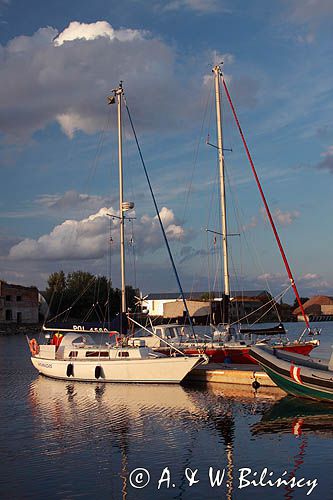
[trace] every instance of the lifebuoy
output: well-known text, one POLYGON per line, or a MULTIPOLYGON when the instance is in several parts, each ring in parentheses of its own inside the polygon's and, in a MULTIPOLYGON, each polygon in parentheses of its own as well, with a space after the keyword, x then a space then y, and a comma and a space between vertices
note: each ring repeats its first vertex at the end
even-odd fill
POLYGON ((36 339, 34 339, 34 338, 30 340, 29 345, 30 350, 32 355, 34 356, 40 353, 40 347, 36 339))

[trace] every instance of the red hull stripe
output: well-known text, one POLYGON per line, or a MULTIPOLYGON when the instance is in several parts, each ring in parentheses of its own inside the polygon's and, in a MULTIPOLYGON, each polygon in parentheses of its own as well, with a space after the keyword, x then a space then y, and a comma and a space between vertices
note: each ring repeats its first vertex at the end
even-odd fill
POLYGON ((301 368, 296 366, 293 366, 293 364, 290 368, 290 375, 293 380, 299 384, 302 384, 302 381, 300 376, 301 370, 301 368))

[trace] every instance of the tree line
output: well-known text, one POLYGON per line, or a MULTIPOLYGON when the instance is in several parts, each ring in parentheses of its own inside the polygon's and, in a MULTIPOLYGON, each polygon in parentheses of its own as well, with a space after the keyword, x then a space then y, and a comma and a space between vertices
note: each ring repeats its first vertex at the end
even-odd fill
MULTIPOLYGON (((76 271, 66 274, 63 270, 50 274, 47 281, 47 287, 45 293, 45 298, 49 306, 49 318, 59 315, 59 320, 61 320, 61 314, 66 312, 68 318, 73 319, 91 321, 104 321, 115 316, 121 309, 121 290, 117 288, 113 288, 111 280, 103 276, 96 276, 88 272, 80 271, 76 271)), ((126 293, 127 305, 129 309, 134 311, 135 307, 135 295, 138 295, 139 291, 131 286, 126 286, 126 293)))

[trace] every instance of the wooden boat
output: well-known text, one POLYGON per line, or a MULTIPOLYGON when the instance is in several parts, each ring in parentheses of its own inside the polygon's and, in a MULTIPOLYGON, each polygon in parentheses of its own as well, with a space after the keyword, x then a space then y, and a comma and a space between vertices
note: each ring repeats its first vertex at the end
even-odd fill
POLYGON ((298 354, 286 352, 272 347, 264 346, 255 346, 250 349, 250 355, 257 361, 276 384, 280 388, 290 395, 321 401, 333 402, 333 353, 329 361, 316 358, 312 358, 298 354))
POLYGON ((134 203, 123 201, 122 143, 122 103, 125 96, 121 82, 119 87, 113 91, 114 95, 109 98, 109 105, 117 101, 118 117, 118 146, 119 168, 119 216, 114 216, 119 219, 120 236, 121 286, 122 297, 121 312, 118 316, 120 325, 118 342, 112 345, 105 343, 98 345, 89 334, 79 331, 74 331, 74 326, 66 329, 59 325, 54 328, 44 327, 45 331, 52 332, 50 342, 45 345, 39 345, 35 338, 28 342, 32 355, 31 360, 33 365, 41 374, 58 379, 107 382, 180 383, 187 374, 197 365, 207 361, 207 357, 201 354, 190 356, 178 351, 178 356, 168 357, 154 352, 142 342, 133 342, 129 344, 126 338, 128 320, 125 290, 125 256, 124 233, 125 213, 134 208, 134 203))

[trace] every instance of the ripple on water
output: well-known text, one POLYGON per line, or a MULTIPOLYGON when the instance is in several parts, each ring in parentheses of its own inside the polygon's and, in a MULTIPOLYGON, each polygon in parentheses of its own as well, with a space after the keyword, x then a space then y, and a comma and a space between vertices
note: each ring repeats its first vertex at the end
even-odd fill
MULTIPOLYGON (((206 476, 209 467, 226 467, 229 474, 243 466, 251 466, 259 470, 268 465, 277 471, 298 467, 297 471, 306 477, 317 475, 322 485, 321 495, 313 498, 325 498, 324 492, 333 490, 331 475, 326 472, 333 466, 331 450, 333 433, 332 416, 328 410, 298 402, 296 406, 287 397, 278 401, 262 394, 214 385, 205 388, 158 385, 95 384, 52 380, 37 375, 32 366, 22 338, 15 337, 5 342, 0 338, 0 405, 0 426, 7 431, 0 437, 0 457, 2 461, 1 498, 12 499, 14 484, 16 498, 45 498, 45 491, 48 498, 103 498, 122 499, 126 490, 129 498, 154 498, 156 494, 156 483, 164 466, 170 467, 176 486, 173 494, 162 495, 158 498, 202 499, 210 491, 206 476), (151 472, 152 484, 145 490, 135 491, 129 487, 128 474, 134 467, 145 467, 151 472), (184 473, 185 467, 198 468, 203 476, 198 487, 189 489, 184 473)), ((246 499, 254 495, 263 500, 267 499, 267 490, 246 490, 247 497, 234 489, 234 498, 246 499)), ((269 490, 270 500, 283 498, 284 492, 269 490)), ((223 498, 226 491, 225 487, 209 498, 223 498)))

